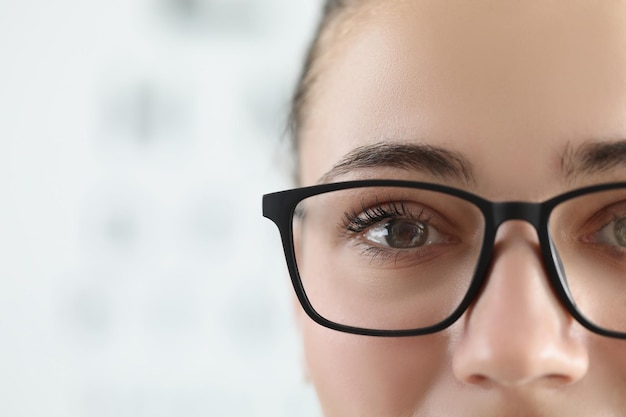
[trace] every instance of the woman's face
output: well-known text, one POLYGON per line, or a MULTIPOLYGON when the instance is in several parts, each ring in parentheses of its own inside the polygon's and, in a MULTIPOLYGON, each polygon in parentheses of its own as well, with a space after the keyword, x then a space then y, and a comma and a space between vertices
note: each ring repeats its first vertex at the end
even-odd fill
MULTIPOLYGON (((383 164, 330 171, 357 149, 384 152, 380 144, 430 145, 462 155, 471 170, 472 182, 447 184, 495 201, 540 201, 581 186, 626 179, 626 156, 620 142, 626 140, 626 2, 614 1, 565 0, 561 1, 465 0, 372 1, 338 28, 320 61, 320 76, 311 93, 300 149, 302 185, 362 178, 387 178, 447 183, 425 172, 390 167, 383 164), (592 169, 584 164, 593 148, 598 159, 592 169)), ((583 328, 564 309, 552 291, 541 259, 536 232, 527 222, 509 221, 499 227, 486 284, 477 300, 456 323, 444 331, 430 335, 404 338, 378 338, 341 333, 320 326, 301 313, 301 322, 308 373, 317 390, 326 416, 397 417, 422 416, 445 417, 626 416, 626 341, 599 336, 583 328)))

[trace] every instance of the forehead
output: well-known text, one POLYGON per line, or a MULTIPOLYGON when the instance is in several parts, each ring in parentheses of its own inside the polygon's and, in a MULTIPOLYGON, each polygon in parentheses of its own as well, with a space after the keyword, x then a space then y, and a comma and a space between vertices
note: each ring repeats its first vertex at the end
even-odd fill
POLYGON ((534 172, 542 178, 554 177, 561 151, 568 146, 596 139, 626 138, 626 3, 613 1, 590 2, 585 0, 541 1, 484 0, 398 1, 379 2, 350 17, 325 46, 328 50, 320 62, 320 75, 311 92, 310 104, 301 136, 301 175, 305 183, 315 182, 343 156, 357 147, 383 141, 414 141, 445 147, 465 154, 477 168, 477 179, 497 177, 502 180, 513 180, 532 163, 534 172))

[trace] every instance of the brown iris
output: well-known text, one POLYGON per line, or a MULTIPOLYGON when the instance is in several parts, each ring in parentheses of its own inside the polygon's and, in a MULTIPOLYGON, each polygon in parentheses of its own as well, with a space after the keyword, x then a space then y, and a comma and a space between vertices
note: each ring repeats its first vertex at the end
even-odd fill
POLYGON ((615 236, 617 241, 620 246, 626 246, 626 217, 623 217, 615 222, 614 231, 615 236))
MULTIPOLYGON (((386 224, 385 227, 387 233, 385 238, 390 247, 402 249, 415 247, 423 245, 427 241, 428 235, 428 231, 424 224, 402 220, 393 220, 386 224)), ((625 221, 623 230, 626 236, 626 223, 625 221)))

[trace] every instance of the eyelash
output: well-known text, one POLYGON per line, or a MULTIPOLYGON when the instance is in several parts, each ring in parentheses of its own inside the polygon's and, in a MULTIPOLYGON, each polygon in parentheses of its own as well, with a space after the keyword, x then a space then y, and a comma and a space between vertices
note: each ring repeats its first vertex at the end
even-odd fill
POLYGON ((370 208, 362 207, 361 215, 354 211, 344 213, 344 222, 342 226, 345 230, 354 233, 360 233, 377 224, 385 220, 400 218, 408 218, 422 222, 428 226, 428 219, 422 219, 424 211, 422 209, 416 218, 411 211, 409 211, 404 203, 388 203, 385 205, 379 205, 370 208))

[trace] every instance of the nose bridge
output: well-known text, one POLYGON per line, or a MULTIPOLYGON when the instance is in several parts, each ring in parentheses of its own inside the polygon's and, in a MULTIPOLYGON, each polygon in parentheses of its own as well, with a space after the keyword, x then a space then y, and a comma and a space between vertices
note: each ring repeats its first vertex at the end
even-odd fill
POLYGON ((510 220, 521 220, 526 221, 533 225, 536 230, 539 230, 541 215, 541 206, 539 203, 517 202, 503 202, 501 203, 494 203, 493 209, 494 219, 494 228, 496 229, 503 223, 510 220))

